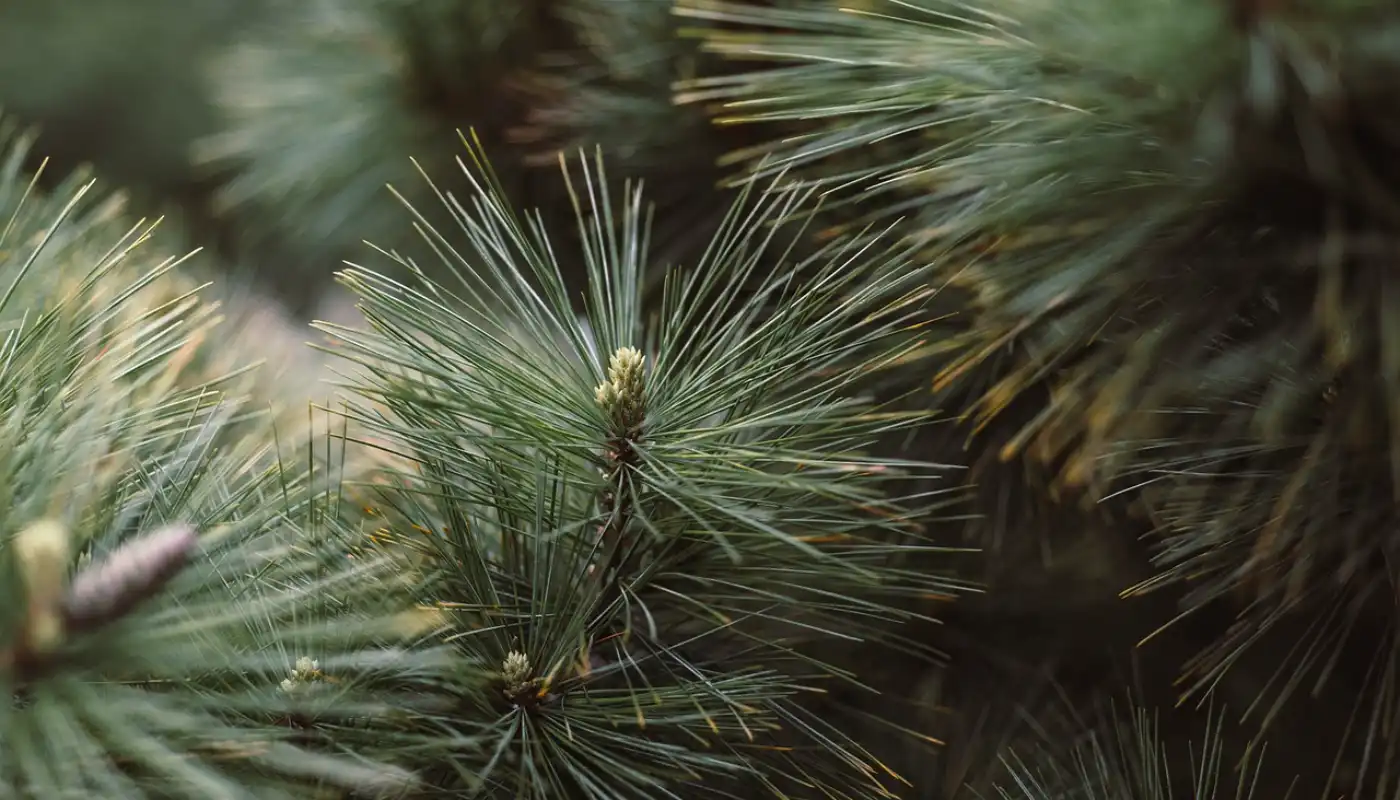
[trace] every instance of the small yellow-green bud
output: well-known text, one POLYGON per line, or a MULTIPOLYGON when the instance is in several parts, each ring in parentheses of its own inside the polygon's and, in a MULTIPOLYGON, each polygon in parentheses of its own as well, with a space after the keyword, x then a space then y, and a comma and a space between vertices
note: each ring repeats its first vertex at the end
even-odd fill
POLYGON ((597 404, 605 409, 611 410, 617 404, 617 392, 615 386, 610 382, 604 382, 597 387, 595 391, 595 397, 597 404))
POLYGON ((310 684, 318 682, 323 676, 318 661, 309 657, 303 656, 297 659, 289 677, 281 682, 280 687, 285 692, 292 692, 310 684))
POLYGON ((607 411, 614 421, 623 427, 632 427, 640 424, 645 412, 645 357, 637 348, 621 347, 610 357, 608 369, 608 380, 595 389, 595 398, 600 407, 607 411))
POLYGON ((53 520, 41 520, 25 528, 15 537, 14 548, 26 594, 28 622, 26 647, 38 653, 50 651, 61 643, 65 633, 62 605, 67 586, 67 572, 71 554, 71 543, 69 533, 63 525, 53 520))
POLYGON ((526 684, 530 679, 533 668, 529 657, 523 653, 516 651, 512 651, 504 659, 501 672, 503 681, 510 687, 514 687, 526 684))
POLYGON ((640 395, 643 389, 645 357, 639 350, 629 347, 621 347, 610 358, 608 375, 610 381, 617 389, 620 396, 640 395))

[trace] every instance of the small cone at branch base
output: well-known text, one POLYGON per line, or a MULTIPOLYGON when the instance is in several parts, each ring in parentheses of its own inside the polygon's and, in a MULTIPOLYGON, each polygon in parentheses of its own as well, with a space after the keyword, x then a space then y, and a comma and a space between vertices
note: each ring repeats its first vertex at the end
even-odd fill
POLYGON ((63 608, 67 625, 73 631, 90 630, 125 616, 137 605, 157 592, 184 567, 197 542, 197 535, 192 527, 181 523, 162 528, 120 546, 99 563, 91 566, 76 576, 67 593, 63 608))

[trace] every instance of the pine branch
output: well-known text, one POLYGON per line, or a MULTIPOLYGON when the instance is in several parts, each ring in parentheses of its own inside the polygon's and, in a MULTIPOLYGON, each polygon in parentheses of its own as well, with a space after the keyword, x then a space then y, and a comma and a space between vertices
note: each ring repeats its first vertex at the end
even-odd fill
POLYGON ((1241 763, 1233 766, 1226 763, 1220 716, 1209 718, 1199 750, 1193 747, 1189 763, 1182 764, 1168 753, 1159 734, 1157 715, 1138 706, 1125 714, 1108 713, 1096 731, 1066 758, 1026 758, 1011 752, 1005 757, 1012 775, 999 790, 999 797, 1009 800, 1065 800, 1082 797, 1111 797, 1126 800, 1170 800, 1183 790, 1197 800, 1247 800, 1255 796, 1260 779, 1258 758, 1248 751, 1241 763))
POLYGON ((921 424, 927 414, 888 411, 862 396, 862 381, 910 347, 926 294, 898 246, 833 247, 811 259, 788 258, 777 222, 807 197, 778 185, 742 194, 699 264, 668 274, 655 312, 643 304, 649 219, 637 190, 614 203, 601 164, 582 160, 570 182, 590 284, 576 317, 549 233, 538 216, 521 217, 512 209, 479 149, 472 147, 468 199, 439 192, 460 226, 455 241, 414 216, 456 280, 429 282, 417 264, 401 259, 419 278, 406 285, 356 266, 343 279, 360 296, 369 331, 331 329, 356 371, 348 385, 365 399, 351 413, 354 422, 409 466, 383 501, 397 540, 417 540, 440 575, 422 590, 459 619, 455 641, 467 660, 500 670, 495 689, 465 691, 457 714, 439 721, 475 745, 452 754, 459 776, 479 775, 483 791, 525 796, 644 797, 727 796, 729 782, 819 786, 845 797, 883 796, 881 766, 856 744, 805 711, 797 699, 829 679, 853 679, 803 651, 811 643, 891 638, 880 630, 910 616, 908 599, 960 589, 958 583, 906 562, 939 550, 924 539, 919 523, 942 499, 896 494, 902 481, 938 475, 938 467, 869 456, 874 440, 921 424), (774 275, 763 272, 770 257, 782 267, 774 275))
MULTIPOLYGON (((712 28, 706 47, 734 58, 769 62, 748 74, 696 85, 701 100, 724 103, 730 118, 806 124, 804 131, 774 144, 770 169, 799 168, 812 184, 858 205, 857 218, 907 216, 906 235, 930 248, 943 281, 971 295, 965 328, 934 385, 947 390, 983 378, 992 360, 1014 353, 965 415, 977 430, 1004 420, 1028 397, 1046 396, 1000 450, 1005 461, 1026 456, 1058 471, 1060 490, 1143 501, 1160 533, 1157 561, 1164 574, 1134 591, 1171 587, 1184 591, 1186 612, 1232 602, 1240 617, 1188 670, 1184 691, 1204 694, 1261 639, 1297 618, 1305 629, 1288 662, 1324 679, 1347 631, 1369 623, 1393 625, 1393 603, 1377 600, 1393 582, 1395 460, 1393 321, 1392 236, 1395 220, 1394 52, 1378 44, 1394 37, 1396 20, 1378 3, 1250 4, 1160 2, 1124 6, 1101 2, 956 4, 929 0, 888 0, 846 9, 815 1, 778 7, 693 0, 679 12, 712 28)), ((1297 681, 1279 679, 1258 702, 1266 710, 1295 695, 1297 681)))
POLYGON ((0 557, 6 613, 0 615, 0 678, 13 700, 0 708, 0 793, 19 798, 92 795, 111 798, 298 797, 318 785, 371 794, 403 791, 415 778, 399 766, 346 754, 342 742, 300 741, 285 721, 298 707, 276 685, 299 654, 318 654, 349 700, 321 710, 321 716, 386 734, 412 698, 401 690, 370 692, 365 679, 388 674, 399 682, 442 669, 440 652, 402 650, 436 617, 412 612, 387 579, 385 560, 346 562, 342 539, 326 535, 336 492, 323 478, 251 439, 228 435, 240 411, 208 380, 190 375, 187 353, 208 318, 190 296, 151 308, 141 300, 164 293, 170 265, 143 261, 146 229, 126 230, 109 206, 87 206, 80 189, 70 198, 51 199, 26 189, 18 172, 23 143, 6 149, 0 187, 5 223, 0 229, 0 468, 5 525, 0 557))

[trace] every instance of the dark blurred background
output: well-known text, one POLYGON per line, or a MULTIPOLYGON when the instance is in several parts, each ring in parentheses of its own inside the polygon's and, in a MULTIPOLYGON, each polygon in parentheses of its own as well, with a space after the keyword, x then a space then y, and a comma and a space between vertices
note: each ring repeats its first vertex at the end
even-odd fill
POLYGON ((570 213, 557 179, 557 151, 579 145, 605 147, 612 172, 649 179, 657 203, 689 205, 680 224, 658 227, 658 247, 684 247, 718 199, 694 187, 715 185, 717 157, 728 145, 697 109, 675 106, 670 84, 694 68, 695 48, 676 38, 669 0, 518 0, 512 3, 429 0, 151 0, 138 4, 95 0, 9 3, 0 8, 0 110, 8 126, 39 130, 35 158, 48 157, 51 180, 90 164, 105 191, 125 191, 139 214, 165 216, 164 239, 207 249, 195 267, 250 280, 297 318, 317 317, 341 262, 376 257, 363 240, 385 249, 412 251, 416 243, 408 214, 385 187, 388 183, 430 218, 438 204, 417 166, 449 190, 460 187, 453 161, 462 151, 457 131, 473 130, 483 139, 507 188, 523 205, 570 213))

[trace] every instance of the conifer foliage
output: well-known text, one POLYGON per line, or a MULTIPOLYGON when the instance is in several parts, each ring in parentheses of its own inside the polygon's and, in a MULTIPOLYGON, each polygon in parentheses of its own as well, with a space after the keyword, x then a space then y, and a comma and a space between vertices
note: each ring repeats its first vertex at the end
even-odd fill
POLYGON ((437 722, 454 730, 450 780, 499 797, 637 798, 727 796, 747 786, 877 797, 898 780, 861 746, 806 709, 802 695, 855 677, 822 662, 815 645, 870 646, 897 638, 912 597, 957 590, 920 527, 932 500, 900 495, 899 486, 938 470, 870 454, 876 440, 919 424, 927 415, 881 407, 861 390, 867 373, 918 344, 907 335, 929 293, 898 245, 836 246, 807 259, 791 256, 780 221, 807 198, 777 183, 741 195, 700 263, 667 274, 652 305, 641 294, 649 264, 647 218, 640 191, 629 187, 615 204, 601 160, 584 160, 566 172, 591 285, 581 311, 569 302, 549 229, 509 205, 478 147, 464 164, 473 190, 464 200, 442 194, 457 220, 454 232, 421 226, 455 278, 402 284, 358 266, 344 273, 370 324, 369 332, 334 329, 342 353, 363 367, 350 386, 363 397, 352 418, 406 463, 398 488, 383 495, 403 534, 390 547, 424 551, 434 577, 421 588, 456 621, 450 637, 465 660, 494 671, 492 681, 462 686, 457 715, 437 722))
MULTIPOLYGON (((854 219, 905 218, 904 232, 937 264, 938 280, 968 296, 950 358, 934 373, 935 388, 981 383, 980 395, 960 415, 985 427, 1034 396, 1000 457, 1040 460, 1058 475, 1059 487, 1140 503, 1152 520, 1161 575, 1136 591, 1183 584, 1189 611, 1229 601, 1243 610, 1187 668, 1187 692, 1204 693, 1269 632, 1301 613, 1304 625, 1279 667, 1270 692, 1291 693, 1299 671, 1321 677, 1355 630, 1393 630, 1395 443, 1393 230, 1397 184, 1393 169, 1396 18, 1383 3, 1097 2, 799 2, 782 6, 682 0, 679 13, 706 27, 707 48, 757 65, 696 83, 730 120, 801 125, 767 148, 767 169, 794 169, 850 204, 854 219)), ((1391 675, 1387 643, 1370 673, 1391 675)), ((1396 713, 1387 699, 1376 724, 1396 713)))
POLYGON ((1400 623, 1395 607, 1400 516, 1400 292, 1393 267, 1400 219, 1400 13, 1381 0, 299 0, 263 0, 253 30, 199 69, 219 118, 189 158, 222 233, 312 270, 349 256, 338 280, 358 302, 358 321, 318 326, 342 396, 306 424, 286 413, 293 382, 253 377, 259 336, 231 336, 193 274, 85 177, 38 174, 30 139, 0 127, 0 675, 0 798, 476 798, 480 800, 929 800, 1237 800, 1399 797, 1400 623), (1133 681, 1114 669, 1132 649, 1133 681))
POLYGON ((1001 757, 1009 777, 999 792, 1004 800, 1064 800, 1081 797, 1103 797, 1118 800, 1165 800, 1186 795, 1196 800, 1251 800, 1259 795, 1259 759, 1249 752, 1237 764, 1228 765, 1219 716, 1209 716, 1203 735, 1196 737, 1189 760, 1174 752, 1164 743, 1158 718, 1148 710, 1134 706, 1119 711, 1111 703, 1090 722, 1076 720, 1086 727, 1066 747, 1047 742, 1045 748, 1022 754, 1010 751, 1001 757))
POLYGON ((395 690, 369 697, 357 687, 365 678, 433 667, 434 652, 402 650, 432 622, 394 599, 384 561, 345 561, 331 493, 316 473, 282 461, 269 441, 225 435, 238 412, 214 376, 191 373, 189 349, 207 318, 194 295, 143 305, 170 275, 172 264, 148 258, 147 225, 127 226, 108 204, 84 203, 87 184, 70 181, 52 198, 36 193, 33 181, 19 170, 27 142, 6 142, 0 184, 0 266, 3 361, 0 400, 4 526, 0 547, 5 603, 0 619, 0 676, 11 701, 0 706, 0 794, 24 798, 305 797, 319 786, 381 794, 411 787, 413 774, 382 760, 349 754, 316 732, 325 727, 371 728, 397 714, 395 690), (279 690, 279 683, 301 656, 315 656, 337 683, 335 691, 305 698, 279 690), (296 714, 311 722, 302 735, 285 722, 296 714))
POLYGON ((307 270, 329 273, 335 264, 359 251, 365 240, 394 249, 416 241, 384 201, 384 185, 393 183, 416 190, 411 157, 442 170, 451 166, 454 130, 514 116, 510 80, 534 58, 542 15, 539 2, 482 3, 451 0, 315 0, 311 2, 276 2, 234 45, 217 54, 208 70, 212 95, 222 118, 221 126, 196 144, 193 155, 200 172, 217 180, 216 210, 236 220, 241 249, 260 246, 307 270))

